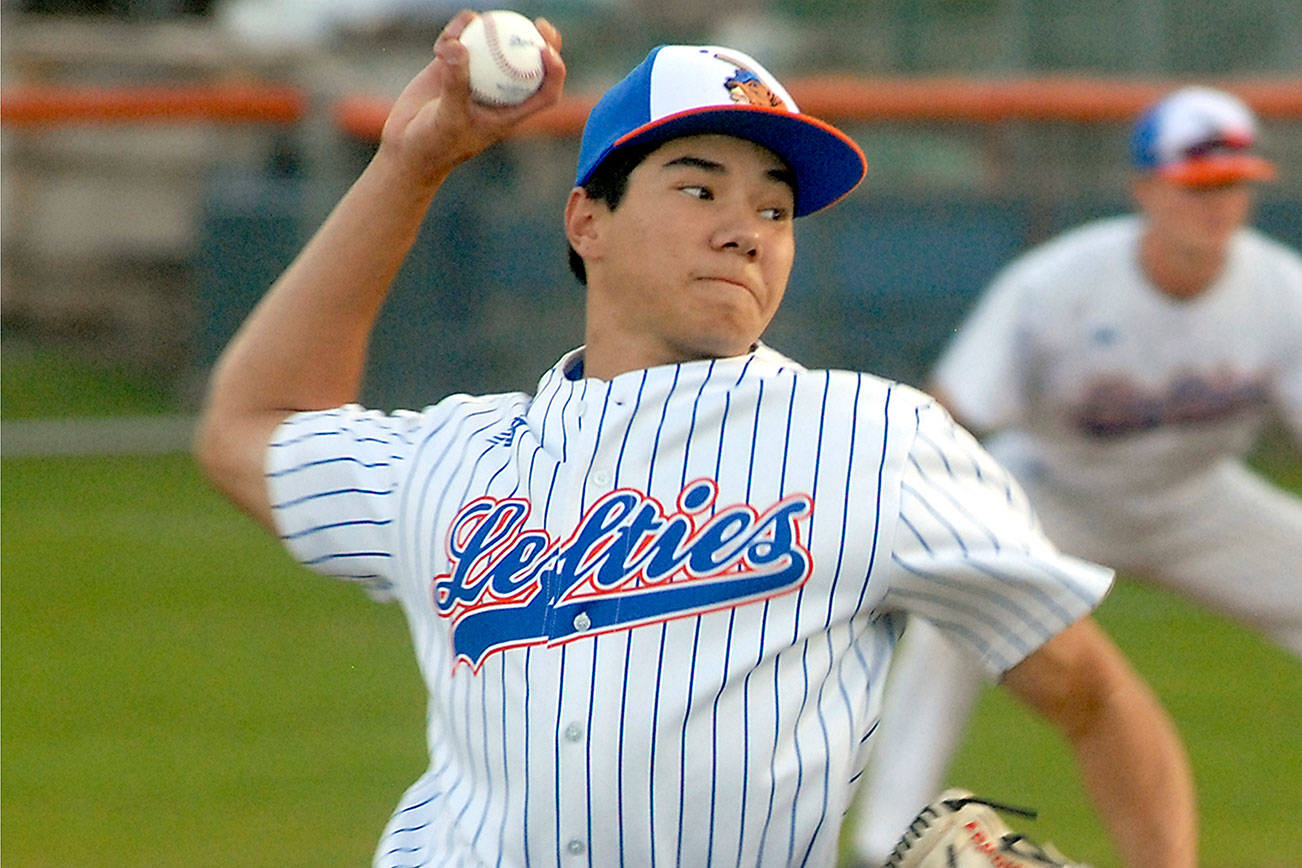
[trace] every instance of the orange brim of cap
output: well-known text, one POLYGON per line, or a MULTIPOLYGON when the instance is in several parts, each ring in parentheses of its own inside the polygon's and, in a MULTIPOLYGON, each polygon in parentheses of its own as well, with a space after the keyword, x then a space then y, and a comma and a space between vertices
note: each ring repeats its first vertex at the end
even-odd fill
POLYGON ((1157 169, 1157 175, 1176 183, 1189 186, 1211 186, 1242 181, 1273 181, 1278 175, 1275 164, 1260 157, 1249 155, 1233 155, 1191 160, 1157 169))

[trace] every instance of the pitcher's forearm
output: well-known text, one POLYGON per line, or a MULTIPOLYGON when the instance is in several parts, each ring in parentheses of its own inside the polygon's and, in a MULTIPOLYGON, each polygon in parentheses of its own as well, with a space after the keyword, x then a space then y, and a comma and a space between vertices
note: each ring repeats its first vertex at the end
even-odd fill
POLYGON ((196 459, 214 485, 266 529, 276 531, 260 460, 274 428, 291 412, 340 406, 357 398, 363 374, 369 335, 390 285, 415 238, 438 184, 413 188, 381 157, 377 157, 344 197, 303 251, 261 300, 224 351, 213 372, 195 443, 196 459))
POLYGON ((253 413, 327 408, 355 400, 361 380, 369 335, 390 286, 417 235, 438 184, 416 188, 380 155, 362 174, 305 248, 261 301, 224 352, 213 375, 209 399, 210 409, 225 413, 253 413))
POLYGON ((543 54, 545 76, 539 91, 519 105, 499 109, 474 104, 469 95, 468 56, 458 37, 475 13, 467 10, 454 17, 435 43, 434 59, 416 74, 396 100, 385 123, 379 151, 301 253, 264 296, 224 351, 214 370, 194 446, 197 461, 215 486, 268 529, 275 530, 262 467, 275 426, 292 412, 333 408, 357 399, 365 367, 369 337, 388 290, 416 238, 434 195, 453 168, 509 133, 521 121, 560 99, 565 73, 559 54, 560 36, 548 23, 538 22, 549 46, 543 54))
POLYGON ((1197 824, 1195 792, 1189 759, 1172 720, 1148 686, 1097 624, 1087 617, 1056 636, 1004 676, 1004 682, 1020 698, 1058 728, 1071 746, 1084 784, 1124 864, 1136 868, 1194 868, 1196 864, 1197 824))
POLYGON ((1193 868, 1196 864, 1197 833, 1194 788, 1186 754, 1169 718, 1146 689, 1119 691, 1101 713, 1106 718, 1095 731, 1080 734, 1073 745, 1084 783, 1126 866, 1159 868, 1193 868))

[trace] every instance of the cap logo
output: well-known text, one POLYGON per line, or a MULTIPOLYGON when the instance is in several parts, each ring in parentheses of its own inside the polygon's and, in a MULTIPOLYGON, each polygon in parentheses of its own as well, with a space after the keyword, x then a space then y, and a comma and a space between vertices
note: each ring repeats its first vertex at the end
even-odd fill
POLYGON ((1224 154, 1232 154, 1250 149, 1253 143, 1250 136, 1239 134, 1224 134, 1195 144, 1185 149, 1184 156, 1188 158, 1201 158, 1224 154))
POLYGON ((1197 114, 1197 124, 1202 128, 1203 132, 1199 139, 1182 151, 1182 155, 1188 158, 1204 157, 1244 150, 1251 147, 1253 143, 1250 132, 1230 129, 1226 129, 1226 123, 1224 119, 1204 110, 1197 114))
POLYGON ((783 100, 756 74, 735 58, 716 52, 715 57, 735 67, 735 71, 724 81, 724 86, 733 102, 738 103, 790 111, 783 100))

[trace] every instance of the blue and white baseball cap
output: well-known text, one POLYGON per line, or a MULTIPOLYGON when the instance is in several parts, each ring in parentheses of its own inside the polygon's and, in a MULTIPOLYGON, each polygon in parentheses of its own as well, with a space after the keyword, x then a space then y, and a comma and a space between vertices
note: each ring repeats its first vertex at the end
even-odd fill
POLYGON ((1277 176, 1274 164, 1256 154, 1257 128, 1255 117, 1249 107, 1236 96, 1207 87, 1193 86, 1175 91, 1158 102, 1141 115, 1132 132, 1132 161, 1136 168, 1187 186, 1209 186, 1248 180, 1272 180, 1277 176))
POLYGON ((800 113, 792 97, 772 75, 746 53, 717 46, 662 45, 652 50, 644 61, 603 95, 586 120, 580 148, 576 184, 581 187, 608 156, 629 146, 660 143, 685 136, 718 133, 753 141, 771 150, 786 162, 796 178, 795 216, 807 215, 838 201, 858 185, 866 173, 866 161, 860 147, 840 130, 814 117, 800 113))

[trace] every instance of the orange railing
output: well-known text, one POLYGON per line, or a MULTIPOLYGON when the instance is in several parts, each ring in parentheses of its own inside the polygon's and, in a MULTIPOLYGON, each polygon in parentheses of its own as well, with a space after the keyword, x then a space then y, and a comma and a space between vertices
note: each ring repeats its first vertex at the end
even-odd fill
MULTIPOLYGON (((793 79, 789 89, 804 111, 839 122, 892 121, 993 123, 1020 120, 1036 121, 1111 122, 1128 120, 1159 96, 1183 83, 1174 81, 1128 81, 1082 78, 1034 78, 988 81, 966 78, 884 79, 848 76, 818 76, 793 79)), ((295 86, 265 83, 231 82, 197 85, 96 88, 53 85, 24 85, 6 88, 0 96, 0 124, 26 128, 85 123, 214 121, 286 124, 301 120, 307 110, 307 96, 295 86)), ((1302 78, 1290 79, 1251 79, 1209 82, 1243 97, 1266 120, 1302 120, 1302 78)), ((337 100, 333 115, 339 129, 359 139, 377 141, 392 100, 355 94, 337 100)), ((577 94, 521 125, 520 135, 568 135, 578 133, 597 94, 577 94)))
MULTIPOLYGON (((891 121, 996 123, 1015 120, 1089 122, 1128 121, 1158 97, 1183 83, 1173 81, 1123 81, 1081 78, 1045 78, 984 81, 967 78, 885 79, 845 76, 820 76, 792 79, 788 89, 804 111, 836 122, 891 121)), ((1243 97, 1264 120, 1302 120, 1302 79, 1253 80, 1209 82, 1243 97)), ((352 95, 337 102, 334 117, 339 128, 358 139, 377 141, 391 103, 387 99, 352 95)), ((555 107, 530 119, 517 131, 523 135, 577 135, 597 96, 584 94, 566 97, 555 107)))
POLYGON ((103 124, 153 122, 201 122, 290 124, 302 119, 307 109, 307 97, 300 89, 289 85, 243 82, 224 82, 208 84, 103 88, 39 84, 8 87, 0 95, 0 123, 7 127, 31 129, 74 124, 103 124))

